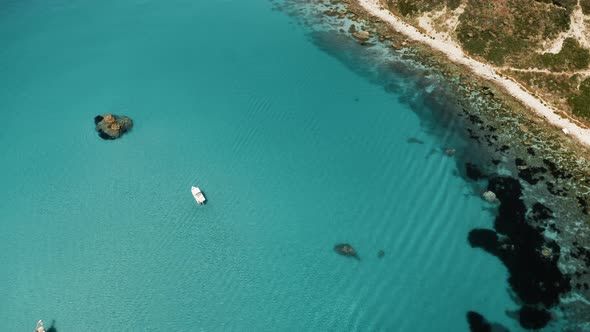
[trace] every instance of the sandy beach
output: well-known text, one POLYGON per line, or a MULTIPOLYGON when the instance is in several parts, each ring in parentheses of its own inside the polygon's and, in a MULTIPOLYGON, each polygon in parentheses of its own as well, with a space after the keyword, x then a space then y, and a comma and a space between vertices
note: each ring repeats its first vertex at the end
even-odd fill
POLYGON ((471 69, 474 73, 484 78, 489 80, 502 87, 510 94, 520 101, 529 108, 544 118, 550 123, 560 128, 564 132, 578 140, 587 146, 590 146, 590 129, 586 129, 581 127, 569 119, 556 114, 557 110, 549 106, 538 98, 526 90, 523 86, 509 78, 498 75, 494 67, 476 60, 468 56, 458 47, 449 41, 445 41, 431 36, 427 36, 412 26, 404 22, 382 6, 378 0, 358 0, 359 4, 369 13, 388 23, 396 30, 411 39, 425 44, 443 53, 452 61, 466 66, 471 69))

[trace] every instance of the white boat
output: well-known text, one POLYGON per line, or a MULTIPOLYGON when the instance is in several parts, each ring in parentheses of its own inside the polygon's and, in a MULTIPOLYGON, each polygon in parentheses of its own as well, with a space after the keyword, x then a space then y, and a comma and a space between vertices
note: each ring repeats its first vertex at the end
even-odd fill
POLYGON ((45 330, 43 325, 44 325, 42 320, 40 320, 37 322, 37 326, 34 332, 44 332, 47 330, 45 330))
POLYGON ((204 195, 198 187, 192 186, 191 190, 192 194, 199 205, 205 203, 206 199, 204 195))

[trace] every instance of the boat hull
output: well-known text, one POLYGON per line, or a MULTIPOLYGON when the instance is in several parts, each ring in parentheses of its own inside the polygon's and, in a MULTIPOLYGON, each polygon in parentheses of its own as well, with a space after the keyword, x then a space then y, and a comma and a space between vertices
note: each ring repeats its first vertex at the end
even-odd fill
POLYGON ((198 187, 194 187, 194 185, 191 189, 191 192, 197 203, 200 205, 204 204, 206 201, 206 199, 204 195, 198 187))

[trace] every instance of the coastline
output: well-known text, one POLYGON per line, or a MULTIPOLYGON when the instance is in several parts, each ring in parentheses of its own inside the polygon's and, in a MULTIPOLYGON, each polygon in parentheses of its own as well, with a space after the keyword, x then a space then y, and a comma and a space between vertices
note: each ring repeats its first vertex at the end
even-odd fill
POLYGON ((376 17, 385 22, 395 30, 412 40, 422 43, 435 50, 443 53, 450 61, 467 67, 476 75, 493 83, 497 86, 503 88, 509 94, 515 98, 525 106, 541 117, 545 119, 547 123, 560 128, 566 135, 571 136, 586 146, 590 148, 590 129, 582 127, 575 123, 573 118, 565 118, 556 113, 558 111, 534 95, 520 84, 510 78, 497 73, 494 67, 490 65, 476 60, 470 57, 454 44, 447 41, 440 40, 433 36, 427 36, 414 27, 406 23, 389 11, 383 8, 378 0, 357 0, 358 4, 362 8, 369 14, 376 17))
MULTIPOLYGON (((502 307, 507 314, 518 321, 521 327, 568 326, 574 330, 590 328, 585 317, 589 314, 590 262, 584 258, 590 256, 590 162, 590 150, 575 137, 564 134, 556 124, 546 119, 501 84, 492 83, 494 77, 473 74, 473 68, 459 61, 450 61, 449 55, 425 42, 410 38, 386 20, 381 19, 365 8, 360 1, 351 0, 307 2, 290 0, 291 8, 284 10, 311 28, 310 36, 319 47, 362 75, 395 94, 404 94, 401 98, 424 122, 425 131, 441 140, 441 149, 450 146, 456 149, 457 172, 477 197, 487 189, 503 197, 499 200, 514 208, 496 210, 494 223, 481 228, 473 228, 468 235, 470 247, 481 249, 501 260, 509 272, 509 289, 520 309, 516 311, 502 307), (506 234, 503 223, 517 219, 534 241, 522 241, 520 234, 506 234), (501 247, 489 239, 499 238, 514 244, 519 254, 508 259, 501 247), (450 123, 459 137, 459 141, 448 142, 446 134, 437 131, 450 123), (397 74, 414 85, 406 91, 397 84, 397 74), (350 54, 341 45, 355 45, 358 53, 350 54), (521 211, 514 215, 499 215, 499 211, 521 211), (515 189, 503 192, 503 188, 515 189), (523 284, 512 281, 523 280, 523 284)), ((418 27, 416 33, 426 40, 430 39, 418 27)), ((402 27, 407 25, 402 19, 398 19, 402 27)), ((524 89, 532 98, 537 97, 524 89)))

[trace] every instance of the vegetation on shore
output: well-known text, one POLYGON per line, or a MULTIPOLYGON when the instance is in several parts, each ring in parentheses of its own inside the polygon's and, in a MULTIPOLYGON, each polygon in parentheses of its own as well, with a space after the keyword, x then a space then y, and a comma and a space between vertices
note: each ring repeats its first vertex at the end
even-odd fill
POLYGON ((573 113, 577 115, 585 118, 590 120, 590 78, 587 78, 579 85, 577 93, 570 96, 568 101, 571 105, 573 109, 573 113))
POLYGON ((572 38, 566 38, 563 43, 561 50, 555 54, 550 53, 540 54, 538 57, 538 63, 542 65, 542 67, 549 69, 556 72, 563 71, 582 70, 588 68, 590 61, 590 51, 582 47, 576 39, 572 38))
POLYGON ((479 56, 496 65, 510 65, 518 67, 528 67, 534 58, 534 49, 541 49, 543 41, 554 38, 560 33, 569 29, 569 11, 561 7, 548 5, 531 0, 513 0, 503 1, 503 5, 493 2, 477 0, 470 0, 465 7, 465 11, 461 16, 456 32, 457 39, 468 53, 479 56))
POLYGON ((590 0, 505 0, 497 1, 475 0, 384 0, 384 4, 392 11, 420 29, 425 29, 422 20, 431 21, 431 27, 437 32, 445 33, 459 44, 468 55, 496 66, 504 74, 514 78, 551 105, 574 114, 590 122, 590 26, 585 22, 590 22, 590 0))

